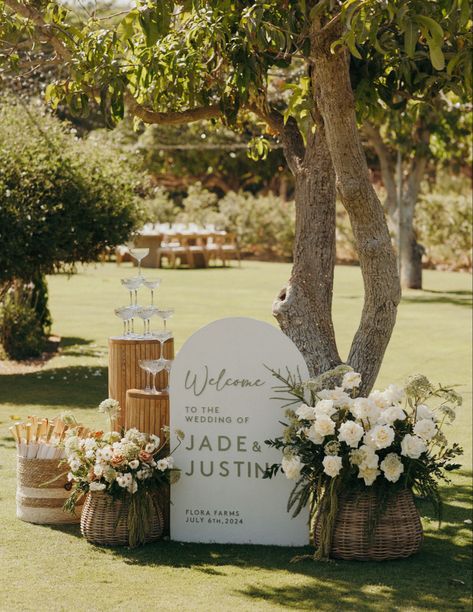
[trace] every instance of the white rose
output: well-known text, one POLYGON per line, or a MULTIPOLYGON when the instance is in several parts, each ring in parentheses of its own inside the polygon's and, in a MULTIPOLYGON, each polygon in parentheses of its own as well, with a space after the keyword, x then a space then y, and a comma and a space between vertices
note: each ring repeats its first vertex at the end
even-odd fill
POLYGON ((361 465, 365 466, 365 467, 374 469, 378 466, 379 458, 374 449, 370 446, 366 445, 362 445, 359 450, 361 451, 362 455, 362 460, 361 465))
POLYGON ((437 428, 434 422, 430 419, 423 419, 418 421, 415 425, 413 430, 414 434, 418 436, 427 441, 432 439, 437 433, 437 428))
POLYGON ((318 402, 313 410, 316 417, 317 418, 322 415, 326 415, 330 417, 337 412, 336 411, 333 400, 327 399, 325 400, 321 400, 318 402))
POLYGON ((322 444, 324 440, 324 436, 320 435, 315 429, 313 424, 311 427, 304 430, 306 435, 309 440, 315 444, 322 444))
POLYGON ((385 389, 384 394, 387 400, 392 404, 396 404, 402 401, 405 395, 404 389, 394 384, 391 384, 385 389))
POLYGON ((282 468, 287 478, 292 480, 296 480, 299 478, 301 470, 303 466, 299 456, 295 455, 290 456, 284 456, 282 460, 282 468))
POLYGON ((398 481, 404 469, 401 459, 396 453, 389 453, 380 464, 381 469, 384 473, 385 478, 389 481, 394 483, 398 481))
POLYGON ((381 414, 378 420, 378 424, 383 424, 392 425, 396 421, 401 421, 406 419, 406 414, 402 408, 398 405, 394 406, 391 406, 384 410, 381 414))
POLYGON ((342 387, 337 387, 332 390, 323 390, 318 393, 319 399, 324 399, 333 400, 336 407, 350 406, 353 400, 351 398, 343 389, 342 387))
POLYGON ((368 398, 356 398, 350 410, 355 417, 360 420, 365 424, 374 425, 377 421, 381 413, 380 409, 373 401, 368 398))
POLYGON ((406 434, 404 438, 401 443, 401 454, 414 459, 418 459, 422 453, 426 451, 427 449, 425 442, 419 437, 415 435, 406 434))
POLYGON ((366 486, 370 486, 373 484, 380 472, 377 468, 372 468, 365 466, 362 463, 359 468, 358 478, 363 478, 366 486))
POLYGON ((295 412, 298 417, 298 420, 314 420, 315 418, 315 413, 314 408, 305 404, 301 404, 298 409, 297 408, 295 412))
POLYGON ((343 377, 342 381, 342 385, 343 389, 347 390, 351 390, 360 386, 361 382, 361 376, 359 373, 352 371, 346 373, 343 377))
POLYGON ((324 472, 329 476, 333 478, 337 476, 342 468, 342 459, 340 456, 328 455, 323 459, 324 472))
POLYGON ((367 438, 370 445, 372 445, 378 449, 382 449, 386 448, 391 445, 394 439, 395 433, 392 427, 385 425, 377 425, 367 433, 367 438))
POLYGON ((340 426, 339 430, 338 439, 342 442, 346 443, 353 448, 357 447, 364 433, 363 427, 357 423, 353 421, 347 421, 340 426))
POLYGON ((321 436, 325 436, 334 434, 335 428, 335 424, 333 420, 327 415, 322 414, 315 420, 313 426, 315 432, 321 436))
POLYGON ((378 390, 374 390, 369 394, 368 399, 369 399, 377 405, 381 410, 385 410, 387 408, 391 405, 389 401, 386 397, 384 393, 378 390))
POLYGON ((418 404, 416 411, 416 415, 418 420, 427 419, 435 420, 435 416, 433 412, 428 406, 424 404, 420 404, 419 406, 418 404))
POLYGON ((89 486, 89 490, 92 491, 101 491, 105 489, 106 487, 106 485, 97 481, 92 481, 89 486))

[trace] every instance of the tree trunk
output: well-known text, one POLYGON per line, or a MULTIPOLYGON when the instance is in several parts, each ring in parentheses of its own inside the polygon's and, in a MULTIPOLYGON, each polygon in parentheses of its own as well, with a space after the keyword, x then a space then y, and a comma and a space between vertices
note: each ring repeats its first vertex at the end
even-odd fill
POLYGON ((335 367, 340 361, 336 344, 331 312, 332 308, 333 280, 336 250, 335 245, 335 176, 325 137, 323 126, 318 126, 315 136, 310 136, 305 155, 298 165, 291 164, 295 179, 296 232, 294 247, 294 262, 290 279, 273 303, 273 313, 283 331, 292 339, 303 355, 312 376, 335 367))
POLYGON ((363 130, 375 150, 377 156, 380 164, 381 175, 386 194, 384 205, 384 209, 387 216, 388 227, 393 235, 397 236, 399 223, 398 215, 397 196, 395 173, 395 164, 390 151, 383 141, 382 137, 378 128, 366 121, 363 125, 363 130))
POLYGON ((401 284, 403 288, 422 289, 422 256, 424 252, 424 248, 417 242, 414 225, 415 209, 420 189, 421 182, 427 165, 427 159, 420 154, 416 154, 412 162, 407 182, 407 187, 403 196, 399 213, 400 217, 399 230, 399 254, 401 278, 401 284))
POLYGON ((314 23, 311 39, 311 43, 318 107, 323 117, 327 141, 337 179, 337 186, 343 203, 349 215, 357 247, 364 284, 365 298, 361 320, 350 350, 348 363, 362 375, 361 393, 369 393, 375 381, 396 320, 397 306, 400 299, 400 288, 396 260, 382 206, 370 182, 368 168, 356 122, 354 99, 349 76, 349 58, 345 49, 332 52, 330 44, 340 36, 340 31, 322 30, 314 23))

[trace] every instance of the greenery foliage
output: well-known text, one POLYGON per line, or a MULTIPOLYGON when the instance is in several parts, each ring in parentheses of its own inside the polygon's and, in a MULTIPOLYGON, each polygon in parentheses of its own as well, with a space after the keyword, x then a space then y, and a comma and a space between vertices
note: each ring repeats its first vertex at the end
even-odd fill
MULTIPOLYGON (((159 188, 154 189, 154 197, 144 201, 146 221, 153 223, 196 223, 202 225, 213 224, 234 234, 242 251, 260 258, 291 260, 295 231, 295 216, 294 203, 283 199, 271 193, 255 195, 248 191, 229 192, 219 199, 215 194, 196 183, 189 187, 185 198, 174 201, 166 190, 159 188)), ((423 195, 416 212, 416 225, 419 242, 426 248, 427 264, 433 267, 439 266, 450 269, 471 269, 471 241, 472 213, 468 193, 468 181, 461 178, 447 180, 445 175, 441 174, 438 181, 423 195)), ((338 203, 336 221, 337 257, 340 261, 352 263, 358 260, 353 236, 347 213, 338 203)))
POLYGON ((468 185, 443 175, 438 182, 434 191, 423 194, 416 210, 416 217, 415 222, 418 234, 418 240, 426 249, 426 257, 430 265, 448 266, 453 269, 471 269, 472 263, 472 236, 473 214, 471 203, 471 195, 468 185))
POLYGON ((27 358, 40 356, 45 346, 45 326, 50 323, 50 316, 44 298, 44 293, 41 286, 37 287, 33 284, 27 285, 18 282, 14 287, 10 288, 4 299, 2 308, 0 312, 0 341, 7 356, 12 359, 19 360, 27 358))
POLYGON ((95 260, 103 250, 126 240, 138 223, 138 211, 134 190, 137 184, 137 178, 124 154, 110 148, 100 148, 94 143, 79 140, 58 120, 32 107, 3 105, 0 113, 0 284, 19 278, 29 282, 36 275, 62 270, 72 271, 75 263, 95 260))

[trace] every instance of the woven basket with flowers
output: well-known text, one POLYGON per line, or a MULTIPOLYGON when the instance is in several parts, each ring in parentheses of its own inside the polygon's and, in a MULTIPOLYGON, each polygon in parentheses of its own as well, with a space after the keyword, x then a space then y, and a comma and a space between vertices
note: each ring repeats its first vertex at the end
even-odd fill
MULTIPOLYGON (((133 428, 121 433, 113 431, 106 433, 98 431, 86 438, 79 438, 73 434, 66 437, 64 445, 69 472, 68 477, 72 484, 71 494, 65 504, 65 509, 73 512, 85 495, 85 500, 81 517, 81 531, 85 538, 92 543, 106 546, 127 545, 133 547, 160 539, 163 531, 163 515, 159 503, 159 496, 162 487, 177 479, 179 473, 169 452, 169 428, 164 429, 162 439, 155 435, 148 435, 133 428)), ((101 403, 100 410, 108 414, 111 421, 116 417, 119 402, 109 399, 101 403)), ((182 432, 177 432, 179 445, 183 437, 182 432)))
POLYGON ((265 441, 268 445, 282 451, 282 461, 266 469, 265 477, 270 478, 282 470, 287 478, 296 482, 288 501, 288 510, 297 515, 305 506, 310 505, 316 559, 335 558, 365 560, 382 560, 408 557, 418 551, 422 542, 422 526, 414 500, 414 493, 431 502, 440 513, 439 480, 447 480, 447 472, 460 467, 454 460, 463 450, 456 444, 449 446, 443 432, 444 425, 455 418, 455 409, 463 400, 452 387, 433 386, 423 374, 411 377, 403 388, 391 385, 383 391, 374 391, 364 398, 359 392, 361 376, 346 366, 340 366, 316 378, 304 382, 290 373, 285 377, 274 371, 279 383, 275 388, 288 405, 285 428, 280 438, 265 441))

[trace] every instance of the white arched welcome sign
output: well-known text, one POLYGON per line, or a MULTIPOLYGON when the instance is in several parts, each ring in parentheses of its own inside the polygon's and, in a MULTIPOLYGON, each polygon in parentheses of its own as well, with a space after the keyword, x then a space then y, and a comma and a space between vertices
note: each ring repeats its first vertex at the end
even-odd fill
POLYGON ((271 324, 248 318, 228 318, 213 322, 193 334, 180 350, 173 364, 170 387, 171 430, 180 429, 185 432, 185 439, 174 455, 177 467, 181 469, 181 479, 171 487, 171 538, 178 541, 195 542, 240 543, 297 546, 309 544, 308 513, 304 512, 293 519, 286 511, 288 497, 294 483, 280 473, 272 480, 262 478, 265 467, 281 460, 280 452, 266 446, 263 440, 281 435, 284 412, 281 402, 273 399, 276 380, 268 369, 297 372, 304 378, 308 377, 307 367, 302 356, 290 339, 271 324))

